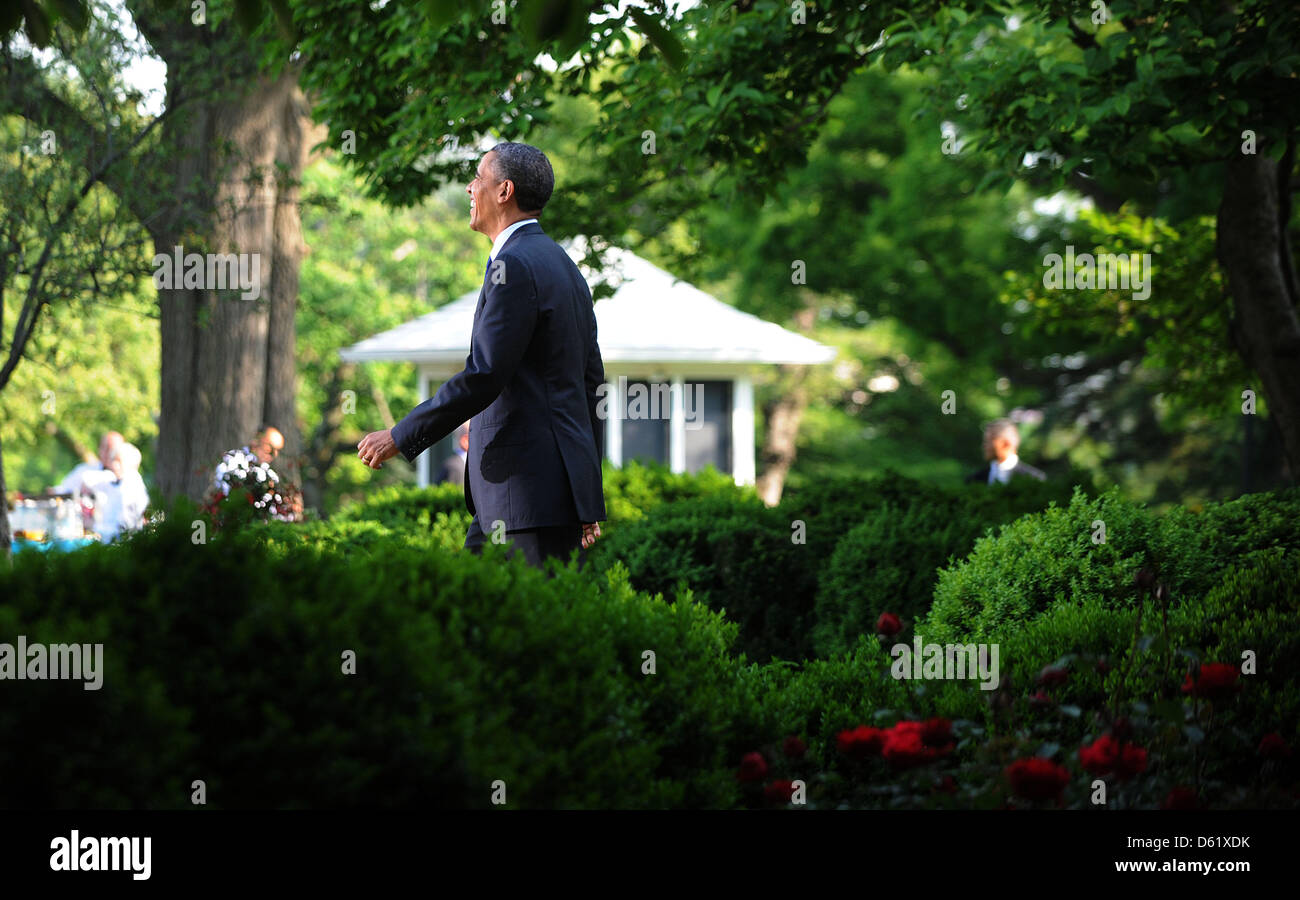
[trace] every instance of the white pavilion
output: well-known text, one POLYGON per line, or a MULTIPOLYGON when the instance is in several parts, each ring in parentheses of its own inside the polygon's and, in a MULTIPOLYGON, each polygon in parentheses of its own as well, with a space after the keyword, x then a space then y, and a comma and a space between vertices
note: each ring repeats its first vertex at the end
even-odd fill
MULTIPOLYGON (((756 366, 784 364, 823 365, 835 358, 835 349, 728 305, 628 251, 616 248, 605 251, 606 268, 598 273, 583 269, 589 284, 609 283, 614 295, 595 302, 598 338, 607 381, 605 455, 618 467, 631 458, 667 463, 673 472, 694 472, 711 464, 741 485, 754 484, 756 463, 753 376, 756 366)), ((436 386, 464 368, 479 292, 475 290, 425 315, 340 350, 344 362, 392 361, 414 363, 418 370, 420 402, 435 394, 436 386)), ((427 486, 452 450, 451 435, 417 459, 417 484, 427 486)), ((582 256, 571 241, 565 248, 576 261, 582 256)))

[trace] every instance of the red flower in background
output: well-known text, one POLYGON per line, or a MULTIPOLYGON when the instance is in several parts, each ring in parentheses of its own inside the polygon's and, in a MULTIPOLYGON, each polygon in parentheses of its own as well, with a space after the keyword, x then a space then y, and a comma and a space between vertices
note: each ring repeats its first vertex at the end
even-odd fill
POLYGON ((1046 692, 1039 690, 1033 695, 1029 697, 1029 704, 1032 709, 1042 709, 1049 708, 1056 703, 1046 692))
POLYGON ((930 762, 950 751, 952 742, 951 724, 948 720, 936 718, 925 722, 909 721, 900 721, 892 728, 885 732, 885 741, 881 752, 884 759, 899 769, 910 768, 930 762))
POLYGON ((898 616, 888 612, 881 614, 876 623, 876 629, 877 633, 886 637, 891 637, 898 633, 902 627, 901 622, 898 616))
POLYGON ((1197 809, 1199 805, 1196 792, 1189 788, 1180 786, 1172 789, 1161 804, 1161 810, 1192 810, 1197 809))
POLYGON ((930 762, 937 757, 937 751, 925 745, 922 739, 921 722, 901 722, 887 733, 882 753, 883 758, 897 769, 910 768, 930 762), (905 728, 902 726, 916 726, 905 728))
POLYGON ((1191 671, 1187 675, 1181 691, 1210 700, 1223 698, 1240 689, 1238 668, 1234 665, 1222 663, 1209 663, 1201 665, 1198 675, 1194 680, 1191 671))
POLYGON ((1114 770, 1120 755, 1120 745, 1110 734, 1104 734, 1091 744, 1080 748, 1078 755, 1081 766, 1089 773, 1095 775, 1105 775, 1114 770))
POLYGON ((797 736, 788 736, 783 743, 783 752, 788 758, 798 759, 804 757, 806 750, 806 745, 804 741, 797 736))
POLYGON ((1041 671, 1038 677, 1038 684, 1045 687, 1050 687, 1060 685, 1066 683, 1069 677, 1069 673, 1065 668, 1052 666, 1048 666, 1041 671))
POLYGON ((1017 760, 1006 768, 1005 773, 1015 794, 1028 800, 1046 800, 1058 797, 1069 780, 1069 773, 1065 768, 1047 759, 1039 757, 1032 757, 1017 760))
POLYGON ((777 804, 790 802, 794 791, 794 786, 792 781, 788 780, 778 780, 767 785, 764 790, 764 798, 766 802, 777 804))
POLYGON ((1119 778, 1126 780, 1146 770, 1147 762, 1147 753, 1146 749, 1130 744, 1125 744, 1122 748, 1116 764, 1116 773, 1119 778))
POLYGON ((768 767, 762 754, 758 752, 752 752, 745 755, 742 759, 740 769, 736 776, 739 781, 749 783, 760 781, 767 775, 768 767))
POLYGON ((1291 755, 1291 748, 1278 732, 1266 734, 1261 740, 1257 752, 1263 758, 1276 760, 1283 759, 1291 755))
POLYGON ((837 745, 840 752, 856 759, 861 759, 879 754, 884 744, 886 732, 880 729, 859 725, 854 729, 842 731, 837 737, 837 745))
POLYGON ((1147 763, 1147 750, 1130 743, 1119 743, 1112 734, 1104 734, 1092 743, 1079 749, 1079 760, 1082 767, 1091 774, 1099 776, 1114 772, 1120 779, 1128 779, 1145 770, 1147 763))

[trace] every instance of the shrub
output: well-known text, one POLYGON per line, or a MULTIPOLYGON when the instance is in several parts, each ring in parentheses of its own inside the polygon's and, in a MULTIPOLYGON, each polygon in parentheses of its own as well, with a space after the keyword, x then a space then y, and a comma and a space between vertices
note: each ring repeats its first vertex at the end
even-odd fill
POLYGON ((621 570, 596 580, 566 568, 550 578, 489 546, 483 557, 442 551, 430 537, 375 543, 379 526, 351 529, 349 549, 289 537, 286 529, 257 526, 192 544, 188 512, 175 512, 161 525, 122 544, 53 557, 21 555, 0 577, 0 628, 38 642, 102 641, 107 672, 101 693, 67 682, 3 682, 0 729, 25 738, 0 744, 0 806, 188 808, 191 780, 204 779, 211 807, 488 807, 493 780, 504 780, 510 807, 730 806, 736 801, 733 759, 762 727, 753 671, 729 653, 737 629, 684 594, 671 604, 633 592, 621 570), (641 674, 647 649, 657 654, 657 674, 641 674), (356 675, 342 674, 343 653, 356 654, 356 675))
POLYGON ((1101 602, 1111 607, 1130 606, 1135 595, 1134 578, 1140 568, 1149 567, 1169 590, 1174 606, 1203 594, 1241 554, 1261 547, 1300 547, 1300 491, 1253 495, 1209 507, 1200 516, 1180 508, 1161 518, 1124 499, 1114 489, 1093 500, 1077 492, 1069 505, 1026 516, 977 542, 969 557, 940 571, 927 626, 935 636, 1006 634, 1057 603, 1101 602), (1105 543, 1094 543, 1098 520, 1105 525, 1105 543))
MULTIPOLYGON (((1027 515, 1001 528, 996 536, 981 537, 968 557, 940 571, 932 605, 924 627, 929 640, 969 637, 982 639, 995 634, 1004 636, 1058 602, 1123 605, 1133 597, 1133 577, 1143 565, 1157 565, 1152 559, 1180 558, 1185 547, 1169 547, 1161 535, 1155 517, 1139 505, 1124 500, 1114 489, 1092 500, 1078 490, 1069 505, 1027 515), (1097 523, 1104 523, 1104 542, 1094 542, 1094 535, 1102 536, 1097 523)), ((1180 592, 1192 586, 1174 572, 1171 587, 1180 592)))
MULTIPOLYGON (((602 536, 608 535, 625 523, 641 520, 646 512, 664 503, 704 496, 720 495, 738 499, 744 496, 753 496, 753 492, 736 486, 732 477, 709 467, 696 474, 674 473, 663 464, 630 462, 619 468, 606 461, 603 465, 603 484, 608 520, 602 527, 602 536)), ((437 532, 450 547, 458 531, 454 546, 463 546, 465 533, 472 517, 465 506, 463 487, 444 484, 426 488, 404 485, 389 486, 375 491, 362 501, 345 505, 330 517, 333 522, 373 522, 396 530, 427 529, 437 532)))
POLYGON ((463 488, 452 484, 443 484, 426 488, 404 485, 396 485, 378 489, 361 501, 343 506, 330 517, 331 522, 352 522, 369 521, 398 530, 409 530, 414 527, 433 529, 439 514, 454 517, 463 517, 467 528, 470 516, 466 508, 463 488))
POLYGON ((928 609, 938 567, 969 548, 982 529, 982 524, 965 515, 966 507, 962 500, 952 495, 899 508, 892 503, 867 513, 865 520, 848 531, 839 541, 821 577, 818 589, 813 644, 819 656, 830 656, 853 646, 861 635, 871 634, 878 616, 885 610, 900 615, 907 624, 928 609))
POLYGON ((658 463, 627 462, 620 469, 607 461, 603 465, 603 484, 610 532, 624 524, 640 520, 651 510, 663 504, 700 497, 718 495, 739 499, 744 496, 753 496, 752 490, 738 487, 731 476, 720 472, 711 466, 693 474, 671 472, 668 466, 658 463))
POLYGON ((804 548, 792 542, 789 523, 780 511, 768 508, 754 495, 734 497, 723 494, 663 504, 650 517, 628 525, 597 543, 590 559, 598 571, 620 563, 627 567, 633 587, 672 598, 688 587, 703 604, 723 612, 741 627, 738 648, 754 659, 765 661, 772 656, 790 660, 806 657, 815 589, 815 575, 805 567, 804 548))
POLYGON ((1253 552, 1274 547, 1300 550, 1300 487, 1280 491, 1248 494, 1231 501, 1211 504, 1200 514, 1183 513, 1190 527, 1196 530, 1206 542, 1209 552, 1216 561, 1230 560, 1253 552))
POLYGON ((907 623, 926 612, 931 603, 937 568, 966 553, 981 534, 1024 513, 1041 509, 1053 499, 1069 494, 1064 484, 1031 482, 995 487, 973 486, 951 491, 895 474, 867 481, 831 482, 794 496, 781 506, 791 518, 809 517, 808 564, 819 572, 813 645, 818 655, 829 656, 853 648, 859 635, 867 633, 882 610, 901 614, 907 623))
POLYGON ((1171 626, 1178 632, 1184 644, 1195 651, 1200 661, 1230 663, 1241 668, 1245 651, 1253 652, 1257 674, 1241 676, 1246 688, 1232 710, 1237 726, 1256 732, 1278 731, 1295 736, 1300 725, 1300 553, 1277 546, 1247 554, 1225 572, 1217 585, 1201 600, 1185 603, 1171 614, 1171 626))

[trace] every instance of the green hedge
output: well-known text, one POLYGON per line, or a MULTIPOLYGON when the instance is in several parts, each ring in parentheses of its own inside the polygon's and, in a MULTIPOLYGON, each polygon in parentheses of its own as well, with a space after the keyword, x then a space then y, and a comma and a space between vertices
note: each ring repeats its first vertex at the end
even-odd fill
POLYGON ((24 555, 0 575, 0 633, 40 642, 103 642, 107 669, 102 691, 85 691, 78 682, 1 681, 0 732, 24 738, 0 743, 0 807, 184 808, 194 779, 206 781, 209 806, 221 808, 355 807, 464 808, 489 806, 491 782, 504 780, 510 807, 727 807, 735 802, 734 760, 763 728, 754 672, 729 653, 737 628, 684 595, 671 604, 633 592, 620 570, 595 580, 569 569, 549 578, 489 546, 483 558, 444 551, 430 538, 363 546, 379 525, 345 536, 348 552, 285 536, 282 527, 252 526, 193 545, 186 512, 126 543, 59 556, 24 555), (356 652, 357 674, 341 674, 341 653, 356 652), (646 650, 657 656, 657 674, 641 674, 646 650))
POLYGON ((1300 548, 1300 490, 1258 495, 1212 505, 1199 515, 1180 508, 1161 518, 1120 496, 1115 489, 1091 500, 1079 491, 1067 507, 1050 509, 1018 519, 992 536, 981 539, 967 558, 941 571, 925 627, 937 638, 1007 634, 1055 604, 1096 602, 1115 607, 1131 605, 1135 596, 1134 577, 1143 566, 1151 568, 1168 587, 1174 604, 1203 595, 1242 552, 1269 547, 1300 548), (1094 543, 1097 521, 1105 524, 1105 543, 1094 543))
POLYGON ((367 495, 364 500, 346 505, 331 515, 329 522, 371 522, 399 530, 408 530, 413 528, 432 529, 440 516, 457 518, 462 516, 467 528, 471 517, 466 508, 463 488, 449 483, 426 488, 404 485, 396 485, 378 489, 367 495))
POLYGON ((819 655, 826 657, 852 649, 861 634, 870 634, 879 615, 886 610, 902 617, 905 626, 929 611, 938 568, 967 553, 984 531, 1046 506, 1066 492, 1064 486, 1034 482, 1003 487, 978 486, 948 492, 905 479, 891 479, 888 486, 901 497, 860 511, 861 521, 843 533, 819 577, 813 645, 819 655))
POLYGON ((719 495, 736 499, 753 495, 753 490, 737 487, 732 477, 709 466, 695 474, 673 473, 665 464, 629 462, 617 468, 606 460, 603 465, 603 485, 609 525, 601 531, 613 531, 623 524, 641 520, 649 512, 662 504, 700 497, 719 495))
POLYGON ((1201 661, 1242 664, 1245 650, 1255 653, 1256 675, 1242 675, 1245 689, 1234 708, 1242 727, 1251 727, 1256 731, 1279 731, 1293 741, 1300 732, 1300 552, 1277 546, 1247 554, 1225 572, 1220 581, 1203 599, 1181 605, 1170 616, 1171 625, 1201 661))
POLYGON ((673 598, 686 588, 711 608, 723 612, 740 627, 738 648, 752 659, 765 662, 770 658, 801 659, 808 654, 816 575, 806 567, 806 547, 793 542, 789 521, 779 510, 767 508, 756 496, 716 495, 664 504, 643 520, 630 524, 598 542, 589 559, 598 572, 622 564, 637 589, 673 598))
MULTIPOLYGON (((753 495, 753 491, 738 488, 731 477, 709 466, 696 474, 673 473, 663 464, 630 462, 619 469, 605 460, 603 467, 603 484, 608 520, 602 527, 602 534, 612 532, 623 524, 640 520, 649 511, 664 503, 697 497, 720 495, 736 499, 753 495)), ((330 517, 331 522, 374 522, 396 530, 423 529, 452 533, 459 529, 460 539, 455 546, 463 546, 464 535, 471 517, 466 508, 463 490, 460 486, 445 484, 425 488, 403 485, 385 487, 368 494, 364 500, 345 505, 330 517)))

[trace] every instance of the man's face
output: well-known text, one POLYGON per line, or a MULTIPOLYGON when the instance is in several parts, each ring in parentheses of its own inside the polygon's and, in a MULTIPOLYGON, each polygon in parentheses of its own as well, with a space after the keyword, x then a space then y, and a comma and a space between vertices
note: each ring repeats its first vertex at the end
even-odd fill
POLYGON ((1004 462, 1010 454, 1016 451, 1017 443, 1009 434, 1005 433, 994 439, 993 444, 994 452, 996 457, 999 462, 1004 462))
POLYGON ((98 456, 102 466, 106 469, 110 468, 109 463, 111 455, 120 443, 120 437, 111 434, 107 434, 101 440, 98 450, 98 456))
POLYGON ((497 219, 497 203, 495 197, 500 185, 495 173, 494 165, 495 153, 489 152, 483 156, 478 165, 476 175, 466 189, 471 198, 470 223, 471 229, 490 236, 489 226, 497 219))
POLYGON ((283 437, 277 432, 262 434, 252 449, 262 462, 271 462, 283 447, 283 437))

